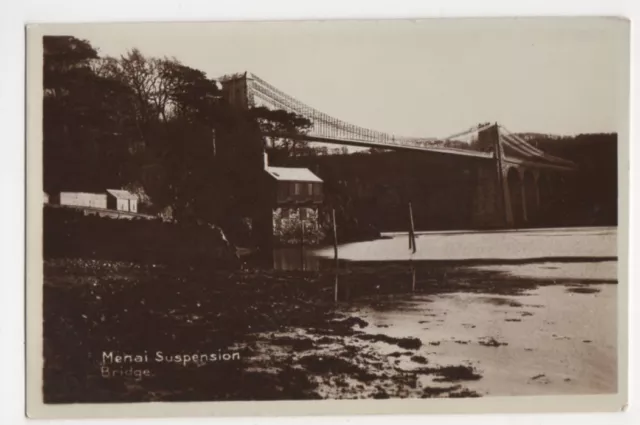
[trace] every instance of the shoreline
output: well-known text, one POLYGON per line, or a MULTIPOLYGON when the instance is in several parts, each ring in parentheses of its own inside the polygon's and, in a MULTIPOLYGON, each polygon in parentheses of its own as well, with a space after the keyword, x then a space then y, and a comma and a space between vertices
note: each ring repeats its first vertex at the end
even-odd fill
MULTIPOLYGON (((257 270, 232 272, 174 269, 164 266, 65 259, 45 261, 44 305, 45 369, 45 400, 50 403, 119 401, 236 400, 342 398, 437 397, 475 397, 486 395, 484 366, 473 361, 476 355, 457 359, 437 352, 448 347, 476 347, 509 354, 508 342, 488 329, 481 335, 460 323, 446 335, 460 334, 454 342, 428 336, 456 316, 449 307, 433 311, 433 307, 448 300, 471 300, 483 309, 499 309, 487 317, 503 318, 500 309, 513 309, 541 288, 568 288, 557 294, 575 295, 596 301, 597 294, 614 291, 616 286, 605 282, 578 283, 570 280, 517 278, 500 271, 416 265, 414 282, 407 269, 391 263, 385 267, 358 265, 340 275, 340 284, 336 287, 332 273, 271 271, 257 270), (103 351, 180 353, 210 352, 213 346, 239 353, 240 360, 196 366, 167 363, 153 366, 142 381, 128 375, 104 378, 96 361, 103 351), (399 308, 408 321, 396 324, 379 319, 399 308), (190 391, 174 382, 188 382, 190 391), (416 301, 427 310, 414 310, 416 301), (424 331, 427 320, 435 327, 424 331), (334 302, 334 290, 340 300, 334 302), (76 384, 68 384, 70 375, 76 384)), ((511 329, 539 316, 533 311, 523 310, 518 316, 501 319, 499 328, 511 329)), ((485 323, 477 317, 471 322, 485 323)))

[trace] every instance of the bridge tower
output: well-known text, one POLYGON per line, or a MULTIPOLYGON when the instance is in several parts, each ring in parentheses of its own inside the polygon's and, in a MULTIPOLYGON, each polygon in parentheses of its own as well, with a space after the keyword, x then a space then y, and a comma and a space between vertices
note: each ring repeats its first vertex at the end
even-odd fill
POLYGON ((253 97, 251 96, 249 87, 252 79, 249 74, 246 72, 242 74, 236 74, 227 78, 222 78, 222 91, 223 97, 227 103, 233 107, 234 109, 246 111, 253 105, 253 97))
POLYGON ((478 131, 478 146, 480 150, 493 153, 494 161, 485 163, 478 163, 476 168, 477 176, 476 190, 473 194, 473 211, 472 215, 473 225, 478 228, 503 228, 509 226, 510 218, 508 200, 505 196, 505 180, 504 153, 500 141, 499 127, 497 123, 478 131))
MULTIPOLYGON (((544 225, 556 225, 562 222, 562 216, 566 214, 565 206, 567 195, 566 175, 568 171, 561 168, 537 164, 528 158, 513 158, 513 148, 504 139, 499 125, 495 124, 479 132, 479 144, 482 150, 493 152, 493 171, 488 171, 487 166, 479 168, 478 189, 476 195, 474 216, 482 227, 491 227, 514 228, 544 225), (509 155, 505 157, 505 147, 510 148, 509 155)), ((527 149, 524 141, 520 143, 520 149, 527 149)))
POLYGON ((501 134, 500 126, 496 123, 478 132, 478 144, 481 150, 492 152, 494 161, 490 163, 478 165, 478 181, 474 201, 474 224, 480 228, 512 228, 535 225, 539 224, 541 205, 541 195, 539 185, 541 172, 539 168, 520 162, 505 157, 505 148, 501 134))
POLYGON ((227 115, 216 132, 215 148, 216 156, 216 166, 223 171, 224 179, 233 192, 229 213, 239 218, 250 219, 253 244, 264 253, 271 253, 273 246, 272 210, 268 206, 268 200, 264 198, 265 192, 262 188, 265 181, 266 153, 264 141, 257 122, 252 118, 250 109, 253 105, 252 97, 250 93, 250 78, 246 72, 222 80, 222 88, 223 100, 231 107, 226 110, 227 115))

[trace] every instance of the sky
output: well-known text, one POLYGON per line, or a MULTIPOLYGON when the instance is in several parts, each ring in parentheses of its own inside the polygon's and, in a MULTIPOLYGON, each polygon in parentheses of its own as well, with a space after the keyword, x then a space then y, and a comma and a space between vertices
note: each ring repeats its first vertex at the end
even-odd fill
POLYGON ((462 19, 407 21, 360 21, 147 24, 76 25, 51 27, 50 33, 71 35, 88 40, 103 55, 118 56, 135 47, 145 55, 175 57, 186 65, 202 70, 212 78, 232 73, 249 71, 310 106, 350 123, 403 136, 418 137, 444 137, 483 122, 499 122, 511 131, 567 134, 619 131, 627 113, 628 81, 628 27, 625 21, 613 19, 462 19))

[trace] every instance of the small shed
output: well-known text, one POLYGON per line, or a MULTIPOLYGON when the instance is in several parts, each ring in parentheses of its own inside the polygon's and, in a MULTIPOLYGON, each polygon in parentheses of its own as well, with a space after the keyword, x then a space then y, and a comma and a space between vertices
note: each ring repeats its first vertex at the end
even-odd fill
POLYGON ((65 205, 69 206, 82 207, 101 208, 103 209, 107 207, 107 196, 104 194, 89 193, 81 192, 60 192, 59 199, 60 205, 65 205))
POLYGON ((138 210, 137 205, 138 201, 138 197, 130 192, 125 190, 107 189, 107 208, 118 211, 132 212, 137 213, 138 210))

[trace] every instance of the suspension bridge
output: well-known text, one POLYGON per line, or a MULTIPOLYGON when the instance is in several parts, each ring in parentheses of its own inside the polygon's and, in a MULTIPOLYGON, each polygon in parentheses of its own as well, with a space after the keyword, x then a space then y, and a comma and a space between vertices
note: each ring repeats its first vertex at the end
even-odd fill
POLYGON ((472 127, 447 137, 440 138, 428 137, 409 137, 387 133, 352 124, 318 110, 284 92, 255 74, 245 73, 224 81, 223 85, 225 94, 228 100, 238 107, 246 109, 259 106, 289 112, 308 119, 312 125, 306 132, 298 133, 275 132, 267 135, 277 138, 301 139, 307 141, 342 145, 365 148, 376 148, 396 150, 408 150, 491 159, 501 156, 501 161, 514 164, 526 164, 532 167, 554 168, 561 170, 572 170, 576 166, 571 162, 548 154, 532 145, 522 138, 501 125, 487 124, 472 127), (497 143, 494 147, 481 143, 481 134, 497 125, 498 135, 497 143))
POLYGON ((304 131, 262 133, 275 139, 298 139, 313 142, 351 146, 361 148, 377 148, 385 150, 419 152, 423 155, 437 155, 453 168, 461 168, 457 159, 472 160, 475 164, 475 187, 472 197, 474 224, 481 227, 492 226, 520 227, 533 224, 545 208, 556 208, 566 189, 566 175, 578 168, 571 161, 548 154, 529 143, 522 137, 497 123, 477 125, 444 138, 424 137, 409 137, 380 131, 356 125, 327 114, 284 92, 255 74, 245 73, 222 79, 223 98, 234 108, 244 111, 259 107, 285 111, 307 119, 311 126, 304 131))

